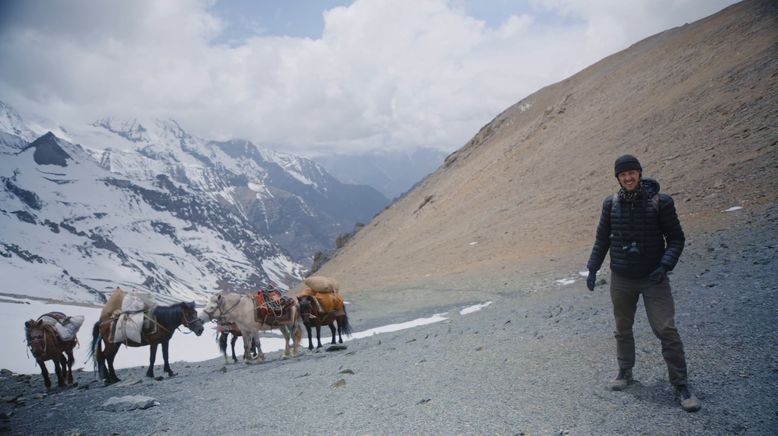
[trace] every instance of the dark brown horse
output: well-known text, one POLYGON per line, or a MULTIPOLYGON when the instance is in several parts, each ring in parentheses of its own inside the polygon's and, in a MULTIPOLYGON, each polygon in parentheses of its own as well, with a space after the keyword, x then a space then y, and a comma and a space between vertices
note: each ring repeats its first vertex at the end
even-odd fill
POLYGON ((115 372, 113 362, 121 344, 133 347, 150 346, 150 365, 146 373, 147 377, 154 377, 154 366, 158 344, 162 344, 162 351, 164 363, 163 370, 171 377, 175 375, 169 365, 168 352, 169 341, 177 328, 182 324, 198 336, 202 334, 204 328, 202 323, 198 317, 194 302, 183 302, 164 307, 156 307, 153 312, 153 319, 151 319, 150 326, 143 329, 140 343, 129 340, 118 343, 109 342, 113 320, 109 319, 96 322, 93 328, 93 339, 90 351, 100 376, 108 385, 120 381, 115 372), (101 344, 105 344, 105 350, 102 349, 101 344))
POLYGON ((77 342, 77 338, 67 341, 62 341, 53 326, 43 323, 42 317, 37 320, 29 320, 25 322, 25 329, 27 344, 41 369, 41 373, 43 377, 45 386, 48 390, 51 386, 51 381, 44 361, 53 360, 59 388, 64 386, 73 384, 72 367, 74 360, 73 349, 77 342))
POLYGON ((305 295, 298 297, 303 323, 306 329, 309 341, 309 350, 313 350, 312 340, 311 327, 316 327, 317 348, 321 348, 321 327, 325 325, 329 326, 332 334, 332 344, 336 344, 336 322, 339 343, 343 343, 342 334, 350 336, 352 332, 346 311, 342 302, 326 313, 314 295, 305 295))
MULTIPOLYGON (((224 322, 217 325, 218 341, 220 350, 224 356, 225 360, 225 364, 228 363, 227 352, 227 343, 229 335, 232 334, 231 344, 232 358, 235 363, 238 361, 235 353, 235 345, 238 337, 243 337, 239 328, 234 322, 224 322)), ((251 351, 252 349, 252 358, 256 358, 258 352, 256 344, 252 344, 251 351)))

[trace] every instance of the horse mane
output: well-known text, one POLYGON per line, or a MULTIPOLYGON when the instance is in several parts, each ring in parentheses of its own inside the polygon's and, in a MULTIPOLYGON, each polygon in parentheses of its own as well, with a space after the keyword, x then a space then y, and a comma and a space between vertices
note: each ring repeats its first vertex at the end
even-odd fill
POLYGON ((183 305, 187 304, 189 303, 176 303, 172 305, 168 306, 159 306, 154 310, 154 314, 158 323, 164 325, 172 325, 180 322, 180 318, 183 311, 183 305))

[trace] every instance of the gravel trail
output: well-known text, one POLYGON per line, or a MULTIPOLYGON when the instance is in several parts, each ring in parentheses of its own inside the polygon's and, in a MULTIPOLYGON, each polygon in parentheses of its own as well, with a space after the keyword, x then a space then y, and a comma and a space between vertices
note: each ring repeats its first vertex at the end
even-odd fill
MULTIPOLYGON (((474 313, 458 315, 461 304, 448 308, 449 318, 443 322, 346 342, 346 351, 306 352, 299 358, 284 360, 275 352, 262 365, 224 364, 221 359, 197 363, 173 363, 178 376, 156 380, 144 378, 144 368, 118 370, 123 382, 106 388, 93 380, 93 373, 78 373, 79 387, 45 393, 39 376, 1 374, 0 428, 11 434, 106 435, 237 433, 260 434, 497 434, 501 435, 534 434, 778 434, 778 272, 777 237, 774 211, 757 227, 745 213, 733 231, 692 236, 676 272, 671 275, 676 303, 676 321, 685 344, 692 386, 703 403, 701 412, 684 413, 674 401, 658 341, 650 331, 643 309, 638 310, 635 329, 637 349, 636 383, 623 392, 607 392, 604 384, 617 373, 611 308, 606 285, 587 292, 583 278, 565 287, 550 276, 529 286, 498 292, 485 291, 477 297, 494 303, 474 313), (109 398, 141 394, 155 399, 159 404, 144 410, 113 412, 99 409, 109 398)), ((361 311, 355 303, 355 329, 376 326, 374 306, 361 311)), ((439 306, 422 310, 417 303, 403 318, 393 313, 394 323, 445 310, 439 306)), ((202 346, 217 346, 205 338, 202 346)))

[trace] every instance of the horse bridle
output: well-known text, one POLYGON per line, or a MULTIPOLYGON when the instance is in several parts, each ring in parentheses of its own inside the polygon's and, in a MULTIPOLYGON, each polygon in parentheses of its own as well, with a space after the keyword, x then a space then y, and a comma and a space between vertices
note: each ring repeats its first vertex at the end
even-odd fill
POLYGON ((207 314, 210 319, 220 321, 236 307, 237 307, 244 295, 241 295, 236 303, 227 310, 224 309, 224 300, 220 294, 217 304, 216 308, 210 312, 204 309, 203 308, 203 313, 207 314), (220 311, 220 316, 218 317, 215 316, 216 310, 220 311))
MULTIPOLYGON (((197 316, 195 316, 194 320, 191 320, 187 318, 187 315, 185 311, 182 311, 183 325, 184 325, 190 330, 192 330, 191 325, 191 323, 198 320, 197 316)), ((187 333, 185 332, 181 331, 183 332, 181 333, 187 333)))

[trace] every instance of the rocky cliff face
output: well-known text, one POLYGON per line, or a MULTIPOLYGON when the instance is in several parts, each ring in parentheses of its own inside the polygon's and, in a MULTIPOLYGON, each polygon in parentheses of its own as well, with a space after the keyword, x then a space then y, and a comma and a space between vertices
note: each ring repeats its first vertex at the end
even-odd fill
POLYGON ((624 152, 639 156, 646 176, 659 180, 665 192, 673 196, 692 245, 697 232, 731 226, 729 208, 736 205, 757 213, 777 200, 773 182, 778 179, 778 56, 778 15, 775 1, 745 1, 708 18, 652 36, 516 103, 482 128, 468 143, 447 158, 443 166, 397 203, 370 222, 320 272, 340 278, 344 289, 372 290, 421 287, 446 289, 481 288, 487 283, 510 287, 511 281, 539 271, 563 268, 575 274, 585 268, 603 198, 619 189, 613 174, 613 161, 624 152))

